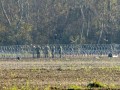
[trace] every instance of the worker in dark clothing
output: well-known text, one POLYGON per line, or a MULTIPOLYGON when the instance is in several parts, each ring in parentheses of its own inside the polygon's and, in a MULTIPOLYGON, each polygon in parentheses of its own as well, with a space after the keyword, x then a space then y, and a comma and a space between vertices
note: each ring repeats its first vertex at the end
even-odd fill
POLYGON ((53 46, 51 52, 52 50, 52 58, 54 58, 55 52, 55 46, 53 46))
POLYGON ((113 57, 112 53, 110 53, 109 52, 108 57, 112 58, 110 57, 113 57))
POLYGON ((37 58, 40 58, 40 47, 38 46, 37 45, 36 50, 37 58))

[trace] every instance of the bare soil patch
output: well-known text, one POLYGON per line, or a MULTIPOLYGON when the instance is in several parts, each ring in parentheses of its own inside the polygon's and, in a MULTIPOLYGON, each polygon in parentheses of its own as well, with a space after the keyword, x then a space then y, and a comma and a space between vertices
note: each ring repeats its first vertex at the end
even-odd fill
POLYGON ((16 86, 19 88, 20 88, 27 85, 27 83, 29 83, 29 87, 34 88, 34 87, 38 87, 38 90, 45 90, 43 89, 49 86, 58 87, 63 89, 67 89, 69 86, 70 85, 77 85, 87 89, 86 85, 92 81, 96 80, 100 82, 102 82, 108 86, 114 86, 118 88, 120 88, 120 67, 119 60, 113 60, 115 61, 109 60, 101 60, 96 61, 90 60, 83 61, 85 60, 78 60, 69 61, 63 60, 59 61, 55 60, 44 61, 46 60, 30 61, 17 61, 14 60, 10 61, 0 61, 0 88, 3 90, 4 90, 5 87, 11 87, 15 85, 16 86))

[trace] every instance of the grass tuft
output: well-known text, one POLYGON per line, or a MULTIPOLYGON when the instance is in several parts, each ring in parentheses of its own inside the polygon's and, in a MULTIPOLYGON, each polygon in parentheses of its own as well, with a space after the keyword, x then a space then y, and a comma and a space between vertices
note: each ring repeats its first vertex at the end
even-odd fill
POLYGON ((77 85, 70 85, 67 90, 81 90, 83 88, 77 85))

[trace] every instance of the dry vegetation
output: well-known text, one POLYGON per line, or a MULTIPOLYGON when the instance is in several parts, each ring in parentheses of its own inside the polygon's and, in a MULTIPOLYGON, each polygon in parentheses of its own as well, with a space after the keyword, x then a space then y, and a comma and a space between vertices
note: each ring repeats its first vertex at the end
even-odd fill
POLYGON ((6 61, 8 60, 4 61, 2 60, 0 63, 0 89, 3 90, 59 90, 64 89, 62 90, 73 89, 81 89, 86 88, 88 89, 93 87, 98 88, 106 88, 104 89, 113 88, 120 88, 120 67, 119 60, 118 58, 108 59, 109 60, 105 59, 104 60, 100 59, 96 61, 88 59, 84 60, 75 60, 71 61, 70 59, 59 60, 51 60, 47 61, 40 59, 42 60, 38 60, 32 61, 28 60, 14 61, 16 60, 6 61), (35 67, 27 68, 27 66, 31 66, 33 65, 35 67), (104 63, 103 65, 97 63, 104 63), (98 64, 99 66, 98 68, 97 66, 98 64), (95 65, 93 64, 96 64, 96 67, 95 65), (10 68, 7 67, 10 66, 10 68), (24 68, 22 69, 21 67, 22 67, 24 68), (116 68, 115 66, 116 63, 116 68), (21 66, 18 65, 23 65, 21 66), (53 66, 54 68, 51 67, 53 66), (11 63, 11 67, 10 65, 11 63), (5 66, 6 64, 6 68, 5 66), (36 64, 36 68, 35 66, 36 64))

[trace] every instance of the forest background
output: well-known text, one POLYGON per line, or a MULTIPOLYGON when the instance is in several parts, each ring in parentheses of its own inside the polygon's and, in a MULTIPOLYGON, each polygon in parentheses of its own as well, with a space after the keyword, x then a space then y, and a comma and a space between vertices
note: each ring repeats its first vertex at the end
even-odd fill
POLYGON ((0 0, 0 45, 16 45, 37 44, 111 44, 115 43, 120 44, 120 0, 0 0))

